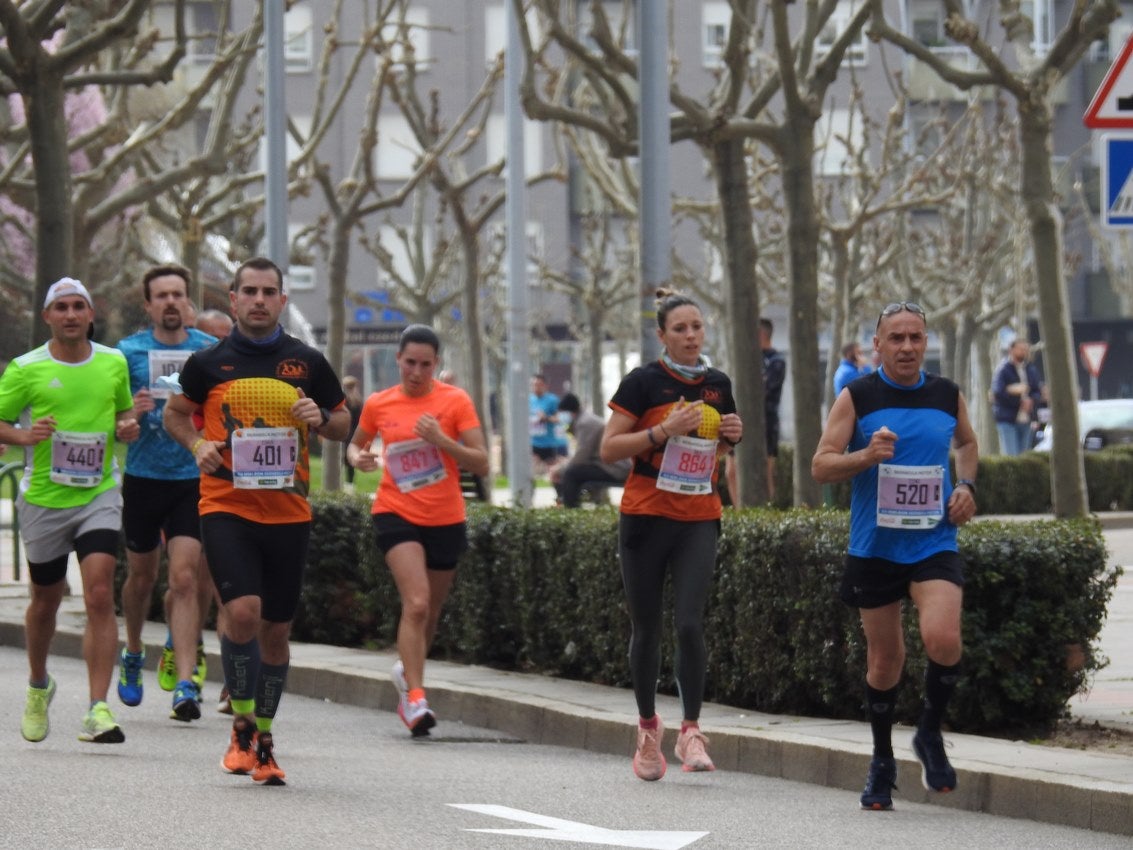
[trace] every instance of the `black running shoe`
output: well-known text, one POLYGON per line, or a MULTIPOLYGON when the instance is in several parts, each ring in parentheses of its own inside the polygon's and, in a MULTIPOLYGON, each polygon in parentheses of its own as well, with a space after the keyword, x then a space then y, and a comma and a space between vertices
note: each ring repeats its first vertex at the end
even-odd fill
POLYGON ((897 788, 896 783, 897 766, 894 757, 874 757, 871 761, 866 783, 860 799, 861 808, 865 810, 891 810, 893 806, 891 791, 897 788))
POLYGON ((912 744, 915 755, 922 764, 922 782, 926 790, 941 792, 949 792, 955 790, 957 783, 957 776, 945 753, 943 740, 940 733, 918 730, 913 739, 912 744))

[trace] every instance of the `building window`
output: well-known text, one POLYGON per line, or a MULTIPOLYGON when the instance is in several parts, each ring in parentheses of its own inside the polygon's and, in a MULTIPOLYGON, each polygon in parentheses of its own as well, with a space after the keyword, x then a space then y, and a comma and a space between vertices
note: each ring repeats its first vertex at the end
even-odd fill
POLYGON ((314 39, 311 7, 305 2, 294 3, 286 12, 284 21, 285 35, 284 55, 286 72, 291 73, 307 73, 313 68, 314 48, 314 39))
MULTIPOLYGON (((505 52, 507 41, 507 17, 505 4, 494 4, 485 6, 485 56, 486 64, 490 65, 495 62, 497 57, 505 52)), ((533 43, 538 44, 541 37, 541 30, 536 10, 532 7, 525 13, 527 28, 531 36, 533 43)))
POLYGON ((838 176, 846 174, 853 168, 853 159, 861 149, 864 139, 861 117, 844 108, 836 108, 824 113, 816 129, 816 144, 822 146, 816 153, 818 173, 824 176, 838 176))
POLYGON ((912 38, 927 47, 942 47, 948 44, 944 31, 944 11, 941 3, 936 0, 912 0, 909 6, 909 15, 912 38))
POLYGON ((389 180, 403 180, 409 178, 414 172, 421 153, 421 148, 406 119, 402 114, 381 114, 378 119, 378 139, 375 155, 375 170, 379 178, 389 180))
MULTIPOLYGON (((530 177, 539 173, 543 168, 542 153, 542 123, 524 119, 525 176, 530 177)), ((488 162, 494 162, 507 157, 507 130, 505 117, 502 113, 489 116, 486 128, 486 154, 488 162)))
MULTIPOLYGON (((418 69, 427 66, 431 60, 430 49, 430 23, 429 10, 418 6, 410 6, 405 10, 404 23, 393 19, 382 27, 382 40, 392 45, 392 60, 396 66, 403 66, 409 61, 414 61, 418 69)), ((382 57, 378 57, 378 63, 382 62, 382 57)))
MULTIPOLYGON (((635 2, 628 5, 619 0, 604 0, 601 4, 614 43, 629 55, 635 55, 637 51, 636 42, 637 26, 635 2)), ((579 0, 577 5, 578 37, 591 51, 600 52, 597 43, 589 36, 593 23, 592 0, 579 0)))
MULTIPOLYGON (((314 119, 309 115, 291 115, 289 119, 296 127, 303 139, 309 139, 314 119)), ((295 161, 302 152, 302 146, 290 132, 285 132, 286 161, 288 165, 295 161)), ((268 163, 267 154, 267 142, 266 137, 261 139, 259 150, 259 167, 262 171, 266 171, 268 163)))
MULTIPOLYGON (((840 0, 818 35, 816 42, 816 53, 820 56, 825 55, 850 24, 851 19, 860 8, 860 0, 840 0)), ((855 41, 850 44, 845 53, 843 61, 856 65, 864 65, 867 57, 868 40, 863 26, 855 41)))
POLYGON ((731 10, 729 4, 720 0, 712 0, 705 2, 702 8, 702 54, 704 68, 719 68, 722 64, 722 55, 726 46, 731 18, 731 10))
POLYGON ((219 22, 216 3, 211 2, 193 2, 188 5, 186 16, 189 30, 189 55, 195 64, 210 64, 215 60, 219 33, 219 22))
POLYGON ((1020 11, 1023 15, 1031 19, 1033 27, 1033 34, 1032 47, 1036 53, 1045 54, 1054 40, 1053 5, 1052 0, 1023 0, 1019 5, 1020 11))

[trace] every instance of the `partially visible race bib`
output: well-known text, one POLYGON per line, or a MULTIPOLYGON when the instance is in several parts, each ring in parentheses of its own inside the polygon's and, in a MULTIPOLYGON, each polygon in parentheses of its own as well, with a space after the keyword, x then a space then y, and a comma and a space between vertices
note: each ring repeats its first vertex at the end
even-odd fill
POLYGON ((389 444, 386 448, 385 459, 385 471, 391 475, 400 492, 406 493, 435 484, 447 478, 447 473, 439 448, 422 439, 414 439, 389 444))
POLYGON ((148 388, 153 398, 158 399, 168 399, 173 392, 167 382, 160 379, 178 375, 189 356, 192 352, 185 350, 149 350, 148 355, 149 377, 148 388))
POLYGON ((234 487, 244 489, 283 489, 292 487, 294 483, 294 473, 298 458, 298 429, 290 427, 266 428, 237 428, 232 434, 232 468, 234 487))
POLYGON ((87 488, 96 487, 101 483, 107 443, 107 435, 103 432, 89 433, 85 432, 55 431, 51 439, 51 470, 49 476, 51 481, 69 486, 87 488))
POLYGON ((908 466, 889 464, 880 464, 878 470, 877 511, 877 526, 882 527, 913 530, 933 529, 943 518, 943 466, 908 466))
POLYGON ((656 485, 658 489, 685 495, 703 495, 712 492, 712 476, 716 462, 716 441, 688 436, 674 436, 667 441, 656 485))

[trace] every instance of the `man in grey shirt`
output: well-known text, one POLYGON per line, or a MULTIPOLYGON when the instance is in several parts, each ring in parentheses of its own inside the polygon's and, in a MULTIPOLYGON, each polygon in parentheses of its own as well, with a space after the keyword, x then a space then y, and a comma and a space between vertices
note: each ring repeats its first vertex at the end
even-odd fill
POLYGON ((631 459, 627 459, 611 464, 600 461, 599 450, 605 426, 604 419, 591 412, 581 410, 579 399, 573 393, 566 393, 558 403, 559 420, 568 422, 567 432, 574 436, 576 445, 574 454, 566 461, 550 469, 550 479, 556 490, 559 499, 566 508, 580 507, 581 493, 585 485, 621 486, 629 475, 631 459))

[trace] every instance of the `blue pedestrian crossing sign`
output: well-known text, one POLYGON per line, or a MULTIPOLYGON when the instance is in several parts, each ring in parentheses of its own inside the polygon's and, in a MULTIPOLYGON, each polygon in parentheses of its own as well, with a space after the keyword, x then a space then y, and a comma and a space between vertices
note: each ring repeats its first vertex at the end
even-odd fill
POLYGON ((1133 228, 1133 135, 1107 134, 1102 137, 1101 212, 1101 222, 1103 226, 1113 228, 1133 228))

